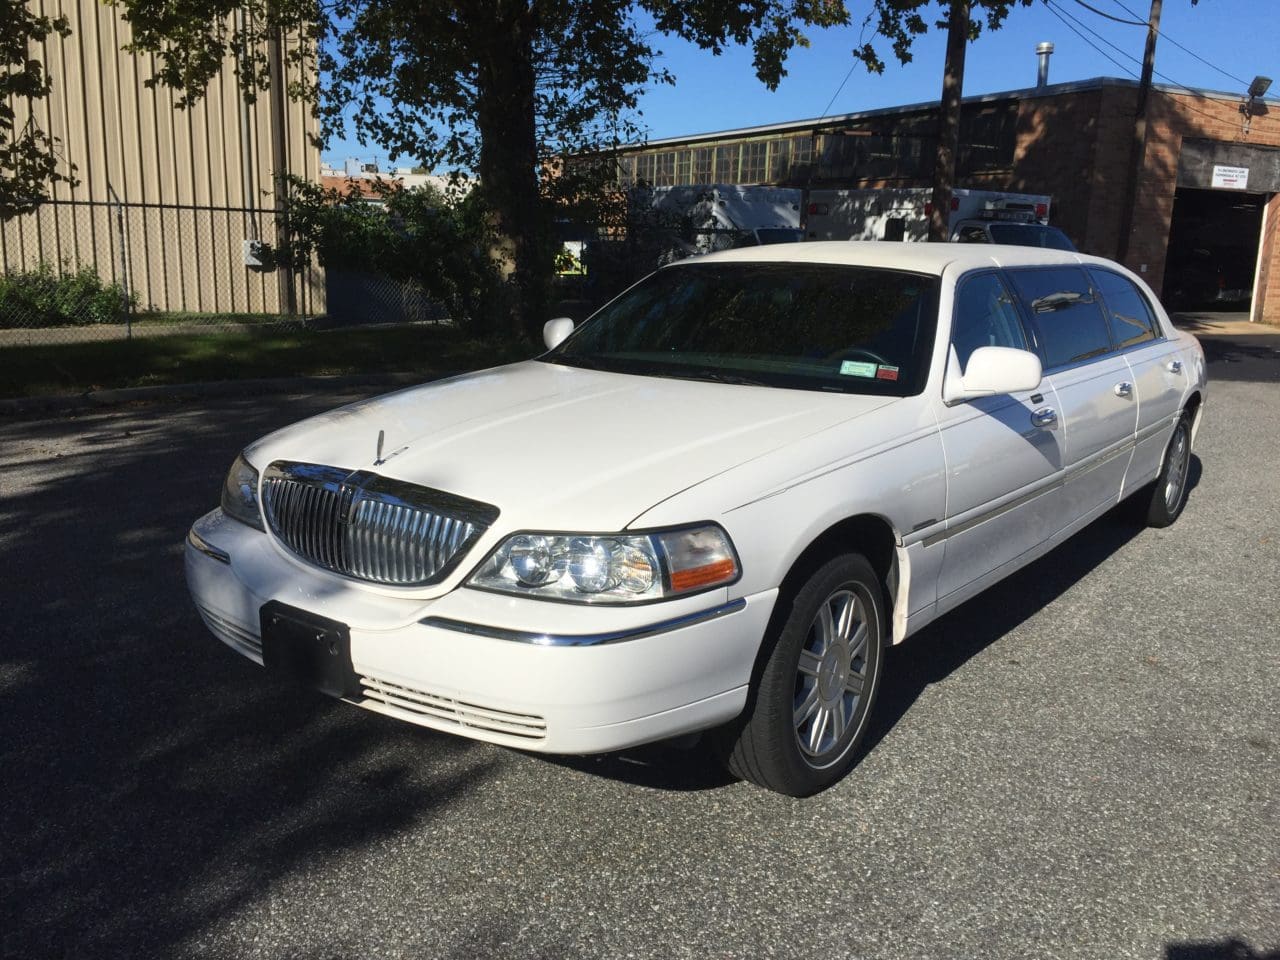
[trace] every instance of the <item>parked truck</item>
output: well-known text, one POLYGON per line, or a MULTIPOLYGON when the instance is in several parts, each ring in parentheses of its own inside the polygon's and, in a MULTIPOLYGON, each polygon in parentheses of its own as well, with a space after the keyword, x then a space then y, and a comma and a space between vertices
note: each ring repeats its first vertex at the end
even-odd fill
POLYGON ((803 191, 798 188, 721 185, 651 187, 653 210, 668 222, 678 225, 687 256, 736 246, 803 240, 801 227, 803 191))
MULTIPOLYGON (((932 195, 931 188, 877 188, 873 189, 818 189, 809 191, 803 225, 805 238, 811 240, 898 240, 921 241, 927 239, 932 195)), ((1051 196, 981 190, 956 189, 953 195, 949 220, 949 234, 963 220, 980 220, 1048 224, 1051 196)))

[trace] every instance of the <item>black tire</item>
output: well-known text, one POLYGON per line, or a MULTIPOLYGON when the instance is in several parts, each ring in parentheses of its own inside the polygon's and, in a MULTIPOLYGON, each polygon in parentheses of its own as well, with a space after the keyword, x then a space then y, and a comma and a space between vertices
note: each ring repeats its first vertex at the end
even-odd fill
POLYGON ((1185 411, 1179 419, 1164 455, 1163 465, 1155 482, 1138 498, 1139 516, 1151 527, 1161 528, 1171 525, 1181 513, 1187 500, 1189 471, 1191 455, 1191 418, 1185 411))
POLYGON ((731 774, 773 791, 795 797, 811 796, 841 779, 853 765, 880 683, 886 622, 883 588, 868 560, 856 553, 833 558, 814 572, 789 601, 785 596, 773 621, 776 626, 762 649, 763 664, 742 716, 722 733, 722 752, 731 774), (848 621, 840 615, 848 609, 848 621))

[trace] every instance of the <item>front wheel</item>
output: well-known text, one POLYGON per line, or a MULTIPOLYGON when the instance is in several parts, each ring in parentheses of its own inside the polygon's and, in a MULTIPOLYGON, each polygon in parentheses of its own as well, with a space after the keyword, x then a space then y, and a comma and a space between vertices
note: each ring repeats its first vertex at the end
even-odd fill
POLYGON ((766 638, 766 661, 743 715, 727 733, 727 765, 733 774, 776 792, 798 797, 814 794, 839 780, 852 767, 880 681, 885 623, 883 589, 872 567, 860 554, 845 554, 828 561, 809 577, 790 602, 790 608, 774 634, 766 638))

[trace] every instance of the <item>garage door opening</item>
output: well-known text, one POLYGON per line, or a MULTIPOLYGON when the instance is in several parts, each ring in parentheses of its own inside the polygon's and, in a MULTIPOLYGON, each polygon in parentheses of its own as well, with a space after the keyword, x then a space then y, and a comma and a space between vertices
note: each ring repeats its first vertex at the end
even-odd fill
POLYGON ((1184 188, 1176 189, 1163 288, 1163 297, 1172 309, 1200 309, 1249 311, 1257 265, 1264 211, 1269 195, 1231 191, 1184 188))

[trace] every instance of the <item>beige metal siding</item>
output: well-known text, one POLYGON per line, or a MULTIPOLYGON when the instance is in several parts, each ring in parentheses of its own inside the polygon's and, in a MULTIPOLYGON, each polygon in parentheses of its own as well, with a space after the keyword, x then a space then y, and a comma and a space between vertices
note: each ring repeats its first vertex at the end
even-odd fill
MULTIPOLYGON (((253 104, 243 106, 230 59, 196 106, 178 110, 172 91, 144 86, 156 67, 154 57, 123 52, 132 34, 119 9, 93 0, 29 0, 32 8, 51 16, 66 14, 73 32, 66 38, 51 37, 31 51, 47 65, 55 86, 49 98, 35 103, 35 121, 46 133, 61 139, 64 158, 76 164, 79 185, 56 184, 52 199, 78 202, 72 206, 51 204, 0 225, 0 267, 7 271, 28 269, 42 262, 64 267, 94 266, 103 278, 117 280, 120 267, 120 231, 115 208, 100 205, 117 198, 123 203, 129 274, 141 308, 201 312, 281 312, 277 273, 244 267, 242 242, 252 236, 275 241, 275 159, 272 155, 270 95, 264 91, 253 104), (248 110, 248 145, 242 137, 241 109, 248 110), (248 154, 250 189, 245 188, 244 156, 248 154)), ((320 155, 314 140, 319 126, 308 105, 287 102, 285 113, 286 158, 281 171, 319 181, 320 155)), ((311 313, 323 308, 323 282, 314 277, 296 279, 300 308, 311 313)), ((14 101, 20 124, 28 107, 27 101, 14 101)))

